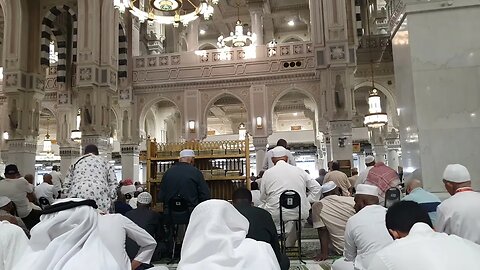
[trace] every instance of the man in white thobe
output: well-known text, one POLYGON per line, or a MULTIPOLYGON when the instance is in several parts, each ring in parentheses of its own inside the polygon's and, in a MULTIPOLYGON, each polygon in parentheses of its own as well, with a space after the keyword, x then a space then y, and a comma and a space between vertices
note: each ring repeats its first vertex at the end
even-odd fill
POLYGON ((60 198, 60 196, 63 186, 63 177, 61 173, 60 171, 59 173, 59 167, 56 165, 54 165, 50 174, 52 177, 52 182, 54 186, 54 194, 55 198, 60 198))
POLYGON ((434 231, 429 217, 427 213, 418 203, 411 201, 402 201, 395 204, 388 209, 386 217, 386 226, 392 236, 396 239, 393 243, 381 250, 372 258, 368 270, 425 270, 429 269, 442 270, 475 270, 479 269, 478 258, 480 254, 480 246, 472 242, 454 235, 448 235, 444 233, 439 233, 434 231))
POLYGON ((358 184, 364 184, 367 179, 368 174, 370 170, 375 164, 375 158, 372 156, 370 155, 365 158, 365 165, 367 166, 366 169, 361 172, 358 176, 356 180, 355 187, 355 189, 358 184))
POLYGON ((358 184, 355 196, 355 204, 354 208, 357 213, 348 220, 345 231, 344 239, 345 243, 344 252, 344 257, 335 261, 332 266, 332 270, 367 270, 373 256, 380 250, 393 242, 393 240, 386 229, 385 220, 387 209, 379 205, 378 188, 375 186, 363 184, 358 184))
MULTIPOLYGON (((267 170, 262 177, 262 183, 260 187, 260 198, 261 204, 259 207, 264 209, 270 213, 277 227, 278 232, 280 229, 279 206, 280 195, 287 190, 294 190, 300 195, 301 201, 301 216, 302 220, 306 220, 309 216, 310 204, 318 200, 321 188, 317 181, 312 178, 303 170, 295 166, 288 164, 288 150, 281 146, 277 146, 272 151, 272 160, 275 166, 267 170)), ((298 209, 282 209, 283 220, 293 220, 298 219, 298 209)))
POLYGON ((471 187, 471 178, 467 168, 459 164, 451 164, 446 167, 443 176, 443 181, 446 189, 452 196, 440 204, 437 209, 437 219, 435 225, 436 231, 456 235, 474 242, 480 245, 480 231, 479 227, 480 221, 480 212, 477 207, 480 206, 480 193, 474 191, 471 187))
POLYGON ((50 174, 47 174, 43 175, 43 182, 38 185, 35 189, 34 191, 37 199, 38 200, 42 197, 46 198, 49 202, 51 204, 53 204, 55 195, 54 193, 55 191, 54 186, 52 182, 52 177, 50 174))
MULTIPOLYGON (((272 162, 273 153, 273 149, 272 149, 268 151, 267 150, 263 164, 263 170, 267 170, 273 167, 274 165, 273 160, 272 162)), ((296 166, 296 163, 294 158, 290 151, 287 151, 286 154, 288 158, 288 163, 293 166, 296 166)), ((279 139, 277 142, 277 147, 280 146, 286 149, 287 149, 287 144, 286 140, 282 139, 279 139)))
POLYGON ((27 249, 28 245, 28 239, 22 229, 16 225, 10 223, 2 216, 0 216, 0 270, 4 270, 19 269, 15 267, 20 260, 24 253, 27 249))

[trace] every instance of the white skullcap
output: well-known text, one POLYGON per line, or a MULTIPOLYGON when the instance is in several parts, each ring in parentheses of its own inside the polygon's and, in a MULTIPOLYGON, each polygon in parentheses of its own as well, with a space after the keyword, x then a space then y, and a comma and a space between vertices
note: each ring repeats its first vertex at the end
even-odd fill
POLYGON ((449 164, 445 169, 443 175, 443 179, 449 181, 449 182, 460 183, 467 182, 471 180, 471 178, 468 170, 465 166, 458 164, 449 164))
POLYGON ((143 192, 144 191, 143 187, 139 187, 135 190, 138 192, 143 192))
POLYGON ((180 158, 189 157, 195 157, 195 152, 193 150, 189 149, 185 149, 181 151, 180 154, 180 158))
POLYGON ((137 198, 137 203, 144 204, 150 204, 152 201, 152 197, 150 193, 147 192, 143 192, 139 194, 137 198))
POLYGON ((371 163, 375 161, 375 158, 372 156, 370 155, 365 158, 365 162, 366 164, 371 163))
POLYGON ((123 195, 124 193, 124 195, 128 193, 129 193, 133 194, 136 190, 135 186, 133 185, 125 185, 127 186, 122 186, 120 190, 123 195))
POLYGON ((365 184, 358 184, 356 188, 356 195, 369 195, 373 196, 378 197, 379 190, 377 186, 365 184))
POLYGON ((4 196, 0 196, 0 207, 3 207, 10 203, 11 201, 8 197, 4 196))
POLYGON ((287 156, 289 151, 283 147, 281 146, 276 146, 276 147, 272 149, 272 157, 277 158, 285 156, 287 156))
POLYGON ((332 181, 330 181, 326 183, 321 187, 322 194, 325 193, 329 192, 335 189, 338 186, 332 181))

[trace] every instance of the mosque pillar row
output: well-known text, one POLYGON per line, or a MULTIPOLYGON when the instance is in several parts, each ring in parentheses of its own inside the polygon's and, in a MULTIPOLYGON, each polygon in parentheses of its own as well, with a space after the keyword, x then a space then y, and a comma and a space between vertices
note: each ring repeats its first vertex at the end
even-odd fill
POLYGON ((264 162, 267 149, 268 139, 267 137, 254 137, 253 140, 253 144, 255 149, 256 157, 256 175, 258 175, 263 169, 263 164, 264 162))

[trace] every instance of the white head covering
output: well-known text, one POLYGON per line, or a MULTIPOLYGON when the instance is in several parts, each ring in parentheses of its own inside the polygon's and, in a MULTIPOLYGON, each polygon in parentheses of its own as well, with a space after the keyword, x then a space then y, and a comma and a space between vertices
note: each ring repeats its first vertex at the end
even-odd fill
POLYGON ((282 146, 276 146, 276 147, 272 149, 272 157, 277 158, 281 157, 289 155, 288 154, 288 150, 286 149, 282 146))
POLYGON ((241 214, 228 202, 221 200, 208 200, 198 205, 192 213, 181 250, 181 259, 178 265, 178 270, 197 270, 201 269, 218 270, 271 269, 273 270, 280 269, 275 255, 270 245, 264 242, 246 238, 249 227, 249 221, 241 214))
POLYGON ((0 196, 0 208, 5 206, 9 203, 12 201, 7 197, 5 196, 0 196))
POLYGON ((323 184, 321 188, 322 194, 325 193, 329 192, 335 189, 338 186, 332 181, 328 181, 330 182, 326 182, 324 185, 323 184))
POLYGON ((137 198, 137 203, 144 204, 150 204, 152 201, 152 197, 150 193, 147 192, 143 192, 139 194, 137 198))
MULTIPOLYGON (((41 270, 50 269, 80 270, 85 269, 87 263, 89 269, 95 270, 114 269, 121 269, 107 248, 102 242, 98 233, 97 223, 99 215, 95 209, 89 206, 79 206, 77 207, 41 216, 41 222, 36 225, 31 231, 31 238, 29 244, 29 250, 25 252, 23 257, 15 269, 41 270)), ((78 199, 59 199, 54 204, 70 201, 82 201, 78 199)))
POLYGON ((467 182, 471 180, 471 178, 468 170, 465 166, 458 164, 449 164, 445 169, 443 175, 443 179, 449 181, 449 182, 460 183, 467 182))
POLYGON ((375 161, 375 158, 372 156, 370 155, 365 158, 365 162, 366 164, 371 163, 375 161))
POLYGON ((134 185, 125 185, 127 186, 122 186, 120 190, 123 195, 124 193, 124 195, 128 193, 132 194, 133 195, 135 193, 136 189, 134 185))
POLYGON ((378 187, 376 186, 365 184, 358 184, 356 188, 356 194, 359 195, 369 195, 378 197, 379 191, 378 187))
POLYGON ((15 266, 21 259, 24 255, 28 248, 28 239, 23 230, 19 226, 11 224, 6 221, 0 221, 0 269, 21 269, 15 266))
POLYGON ((195 157, 195 152, 193 150, 189 149, 185 149, 181 151, 180 154, 180 158, 187 157, 195 157))

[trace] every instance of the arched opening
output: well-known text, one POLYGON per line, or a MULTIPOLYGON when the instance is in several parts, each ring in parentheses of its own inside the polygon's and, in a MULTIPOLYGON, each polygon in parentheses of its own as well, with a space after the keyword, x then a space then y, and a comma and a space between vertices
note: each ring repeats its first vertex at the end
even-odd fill
POLYGON ((158 143, 169 143, 180 142, 182 139, 182 127, 181 114, 177 106, 173 103, 167 100, 160 100, 148 108, 143 119, 140 120, 143 122, 143 129, 140 130, 142 136, 149 136, 153 139, 154 137, 158 143))
POLYGON ((217 49, 217 47, 210 43, 204 43, 206 44, 202 44, 199 48, 199 50, 213 50, 217 49))
POLYGON ((47 108, 42 108, 40 112, 39 124, 39 128, 37 142, 37 161, 51 161, 59 160, 59 147, 57 143, 57 124, 56 117, 52 111, 47 108))
POLYGON ((207 110, 207 139, 234 139, 232 140, 244 139, 246 135, 247 121, 248 120, 247 111, 243 102, 237 98, 231 95, 223 95, 216 100, 207 110))

